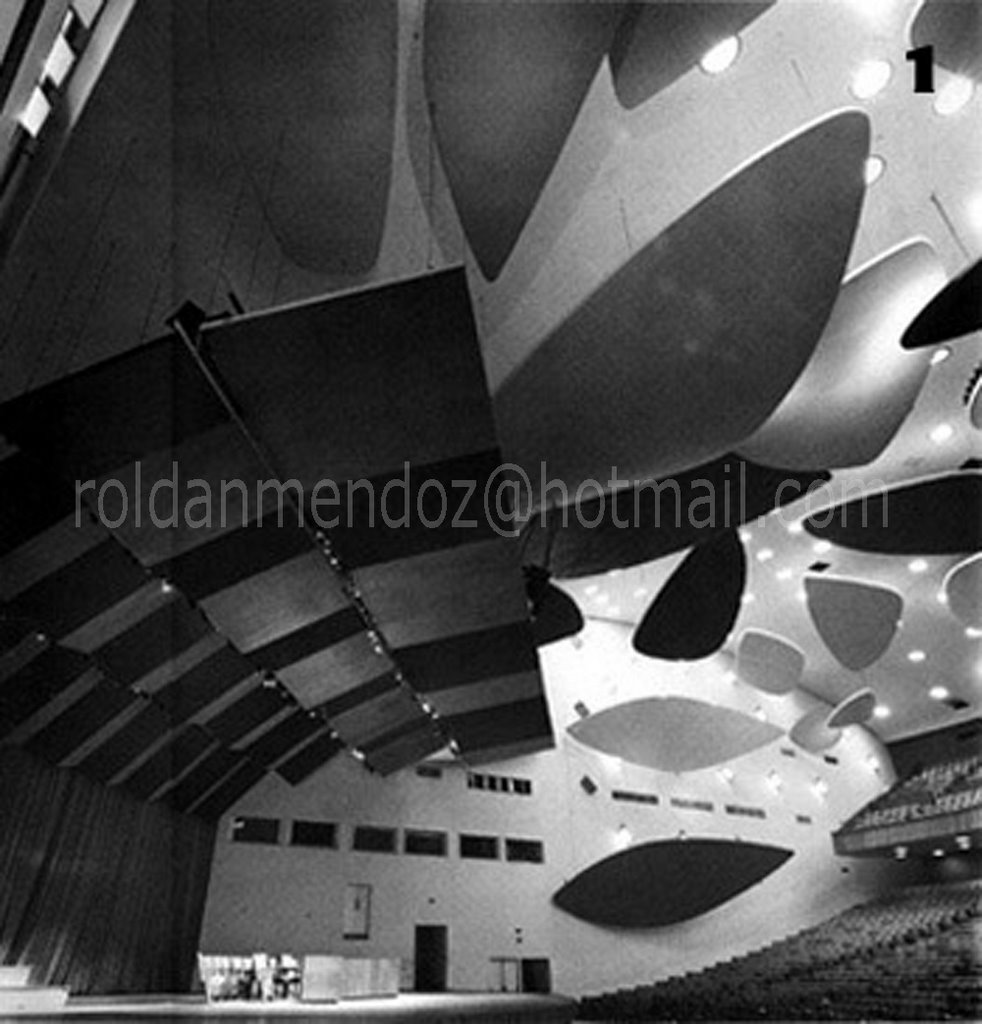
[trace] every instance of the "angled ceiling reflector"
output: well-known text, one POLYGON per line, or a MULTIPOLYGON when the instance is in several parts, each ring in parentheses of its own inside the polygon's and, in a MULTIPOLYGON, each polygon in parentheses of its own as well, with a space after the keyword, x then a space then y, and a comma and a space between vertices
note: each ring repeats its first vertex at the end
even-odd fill
POLYGON ((531 213, 561 151, 583 101, 612 39, 624 3, 518 3, 506 0, 464 5, 452 0, 428 0, 424 26, 424 77, 436 141, 453 198, 470 246, 486 279, 496 279, 531 213))
POLYGON ((904 606, 903 596, 889 587, 854 579, 810 575, 805 577, 804 586, 809 613, 816 628, 830 652, 843 667, 855 671, 865 669, 877 661, 889 646, 896 632, 904 606))
POLYGON ((240 157, 270 226, 286 255, 297 265, 311 271, 340 274, 366 274, 376 262, 385 224, 394 144, 398 32, 397 0, 377 0, 363 5, 342 0, 296 0, 271 18, 267 9, 245 0, 211 0, 208 9, 209 45, 221 103, 226 112, 240 157))
POLYGON ((807 518, 804 526, 810 535, 850 549, 882 554, 909 555, 965 555, 982 549, 982 522, 977 511, 982 505, 982 475, 976 470, 968 470, 914 483, 895 486, 832 506, 807 518))
POLYGON ((924 0, 911 26, 911 47, 930 46, 934 47, 934 62, 952 72, 973 78, 977 82, 982 83, 982 11, 974 0, 924 0))
POLYGON ((933 248, 926 242, 914 240, 877 259, 850 276, 841 289, 832 314, 813 355, 799 378, 766 422, 739 446, 740 452, 764 464, 805 468, 832 468, 865 464, 873 460, 887 445, 911 409, 929 370, 929 353, 907 353, 897 343, 911 316, 945 284, 945 273, 933 248))
POLYGON ((615 91, 620 102, 626 109, 632 109, 656 95, 697 64, 706 52, 726 38, 735 34, 766 11, 775 1, 755 2, 711 2, 696 3, 632 3, 622 18, 609 55, 615 91))
POLYGON ((794 724, 789 733, 790 738, 799 746, 811 753, 819 753, 832 747, 838 742, 841 736, 841 730, 829 728, 827 722, 831 710, 826 706, 813 709, 805 714, 794 724))
POLYGON ((722 645, 736 621, 746 580, 746 559, 743 545, 735 529, 729 529, 694 548, 677 568, 648 608, 632 639, 634 649, 650 657, 671 660, 696 660, 710 655, 722 645))
POLYGON ((862 724, 869 720, 873 715, 876 704, 876 696, 870 688, 862 688, 843 699, 830 713, 827 720, 827 727, 831 729, 837 728, 841 729, 849 725, 862 724))
POLYGON ((572 495, 584 480, 609 480, 612 466, 627 480, 661 477, 718 457, 760 426, 785 395, 808 361, 832 311, 852 243, 863 198, 862 168, 869 148, 870 122, 862 112, 848 111, 829 116, 772 149, 727 180, 633 256, 591 294, 505 379, 493 398, 503 452, 538 482, 544 460, 550 481, 563 481, 572 495))
POLYGON ((757 884, 784 864, 793 854, 791 850, 768 845, 720 839, 692 839, 649 842, 611 855, 593 864, 579 873, 554 894, 553 901, 567 913, 596 925, 618 928, 651 928, 672 925, 704 914, 757 884))
POLYGON ((654 770, 678 772, 697 770, 728 761, 774 741, 782 732, 775 726, 731 709, 688 698, 668 697, 625 702, 579 720, 568 727, 569 734, 579 741, 596 750, 654 770))
POLYGON ((952 614, 967 626, 978 628, 982 626, 982 554, 976 554, 954 566, 945 576, 943 584, 943 591, 947 599, 947 605, 952 614))
POLYGON ((805 656, 799 647, 782 637, 757 629, 747 629, 742 634, 737 652, 736 669, 739 678, 746 684, 768 693, 779 695, 790 693, 799 685, 805 664, 805 656))
POLYGON ((955 278, 920 310, 904 332, 901 343, 905 349, 916 349, 932 346, 961 337, 982 329, 982 260, 979 260, 955 278))

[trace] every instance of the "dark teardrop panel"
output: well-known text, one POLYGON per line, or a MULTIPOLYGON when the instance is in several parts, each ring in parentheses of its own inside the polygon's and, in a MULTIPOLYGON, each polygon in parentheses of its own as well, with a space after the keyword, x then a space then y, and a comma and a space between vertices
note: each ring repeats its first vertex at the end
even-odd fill
POLYGON ((735 529, 728 529, 690 552, 654 599, 634 634, 633 645, 637 651, 650 657, 675 660, 695 660, 709 656, 723 644, 736 621, 746 580, 746 559, 743 546, 735 529))
POLYGON ((794 854, 791 850, 762 844, 714 839, 652 841, 619 852, 592 865, 577 875, 553 895, 553 902, 567 913, 593 924, 622 928, 648 928, 669 926, 696 917, 728 901, 759 882, 783 865, 794 854))
POLYGON ((903 334, 901 344, 906 350, 932 346, 955 339, 982 329, 982 260, 979 260, 952 281, 922 309, 903 334))

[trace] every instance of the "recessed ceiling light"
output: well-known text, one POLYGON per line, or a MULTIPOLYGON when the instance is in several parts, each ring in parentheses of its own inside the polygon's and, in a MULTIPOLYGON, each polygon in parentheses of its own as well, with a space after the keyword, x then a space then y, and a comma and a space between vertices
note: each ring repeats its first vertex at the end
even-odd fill
POLYGON ((942 423, 932 429, 929 436, 932 441, 937 444, 942 444, 949 440, 954 434, 954 428, 948 423, 942 423))
POLYGON ((942 848, 935 848, 933 851, 933 856, 937 858, 944 857, 945 853, 942 848))
POLYGON ((742 595, 741 602, 744 604, 749 604, 755 602, 755 594, 748 592, 742 595))
POLYGON ((894 848, 894 854, 896 859, 901 860, 906 859, 908 852, 908 847, 900 845, 894 848))
POLYGON ((767 718, 766 713, 762 707, 759 706, 754 709, 753 714, 756 718, 762 722, 766 722, 767 718))
POLYGON ((930 361, 931 365, 937 365, 943 362, 951 356, 951 349, 947 346, 942 346, 933 351, 930 361))
POLYGON ((971 626, 965 628, 965 636, 970 639, 977 639, 982 638, 982 628, 971 626))
POLYGON ((624 825, 620 825, 615 834, 615 844, 618 848, 623 849, 629 846, 632 838, 630 830, 624 825))
POLYGON ((869 60, 860 65, 854 74, 850 86, 850 90, 857 99, 866 100, 873 98, 885 88, 892 75, 892 65, 886 60, 869 60))
POLYGON ((864 181, 867 186, 870 186, 880 179, 885 169, 885 162, 883 158, 877 155, 872 155, 866 159, 864 166, 864 181))
POLYGON ((909 661, 916 663, 922 663, 926 658, 926 653, 922 650, 916 649, 910 651, 907 656, 909 661))
POLYGON ((721 73, 731 66, 738 56, 740 49, 739 37, 731 36, 724 39, 706 52, 700 61, 700 67, 708 74, 717 74, 721 73))
POLYGON ((946 592, 942 589, 936 593, 936 599, 939 603, 943 605, 947 605, 949 600, 946 592))
POLYGON ((643 598, 647 596, 649 592, 647 587, 642 586, 634 589, 633 596, 636 598, 643 598))
POLYGON ((947 699, 949 696, 949 690, 943 686, 937 685, 930 688, 929 695, 932 699, 940 701, 947 699))
POLYGON ((763 563, 774 557, 774 551, 769 548, 762 548, 756 555, 758 561, 763 563))
POLYGON ((37 137, 51 110, 51 104, 47 96, 40 87, 36 86, 19 118, 19 124, 33 137, 37 137))
POLYGON ((928 562, 922 558, 917 558, 908 563, 908 568, 911 573, 922 573, 928 569, 928 562))
POLYGON ((795 520, 789 524, 787 528, 789 533, 797 535, 802 533, 804 529, 803 521, 799 520, 795 520))
POLYGON ((973 80, 961 75, 953 75, 942 85, 938 89, 936 93, 933 106, 936 113, 942 116, 951 116, 960 110, 971 100, 974 90, 973 80))
POLYGON ((752 534, 750 530, 746 529, 741 529, 739 532, 739 536, 741 540, 745 543, 749 543, 752 539, 752 534))
POLYGON ((877 704, 874 709, 874 716, 881 720, 890 717, 891 713, 890 708, 882 704, 877 704))
POLYGON ((796 593, 796 598, 799 602, 804 603, 807 601, 807 593, 802 587, 796 593))
POLYGON ((776 579, 784 581, 791 579, 793 574, 790 568, 785 567, 775 573, 776 579))
POLYGON ((595 595, 598 592, 599 588, 597 584, 591 584, 586 586, 584 591, 586 595, 591 596, 595 595))
POLYGON ((831 542, 824 540, 817 540, 812 546, 813 552, 821 555, 829 552, 832 546, 831 542))

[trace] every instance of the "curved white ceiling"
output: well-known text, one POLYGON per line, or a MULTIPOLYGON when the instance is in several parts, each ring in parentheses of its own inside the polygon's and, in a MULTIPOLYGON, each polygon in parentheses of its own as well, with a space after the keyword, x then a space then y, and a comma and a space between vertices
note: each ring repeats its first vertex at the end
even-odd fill
POLYGON ((842 288, 828 324, 805 370, 765 424, 739 446, 740 453, 765 464, 799 468, 833 468, 865 464, 875 458, 891 440, 915 401, 928 372, 930 352, 903 350, 898 341, 912 318, 945 285, 945 272, 931 244, 918 240, 903 244, 852 274, 842 288))

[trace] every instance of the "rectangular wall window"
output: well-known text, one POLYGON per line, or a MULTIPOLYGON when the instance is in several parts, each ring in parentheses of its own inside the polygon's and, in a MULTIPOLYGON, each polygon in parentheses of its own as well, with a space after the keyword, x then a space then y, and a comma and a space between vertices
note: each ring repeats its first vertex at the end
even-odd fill
POLYGON ((513 861, 533 863, 542 863, 544 859, 544 852, 543 843, 537 840, 505 838, 505 855, 507 861, 513 861))
POLYGON ((418 765, 415 770, 417 776, 430 779, 438 779, 442 778, 442 769, 429 765, 418 765))
POLYGON ((404 850, 405 854, 437 856, 442 857, 447 856, 447 836, 445 832, 439 831, 406 829, 404 833, 404 850))
POLYGON ((460 858, 495 860, 499 858, 498 845, 498 838, 494 836, 467 834, 460 834, 460 858))
POLYGON ((231 836, 233 842, 277 845, 279 841, 279 829, 280 823, 278 819, 273 819, 253 817, 238 817, 233 819, 231 836))
POLYGON ((343 914, 343 938, 348 939, 368 939, 370 935, 370 926, 372 887, 366 884, 347 884, 345 891, 343 914))
POLYGON ((672 798, 670 802, 672 806, 684 809, 707 811, 711 812, 713 808, 712 802, 696 799, 676 798, 672 798))
POLYGON ((397 849, 397 834, 396 829, 370 826, 356 826, 353 834, 352 849, 357 851, 372 852, 395 853, 397 849))
POLYGON ((295 820, 292 824, 290 841, 291 845, 298 846, 329 848, 333 849, 337 847, 337 825, 332 822, 300 820, 295 820))
POLYGON ((762 819, 766 818, 766 813, 763 809, 739 805, 728 805, 725 806, 726 812, 732 815, 750 817, 762 819))
POLYGON ((612 798, 620 801, 656 805, 659 803, 659 797, 655 794, 637 792, 633 791, 613 790, 611 793, 612 798))

